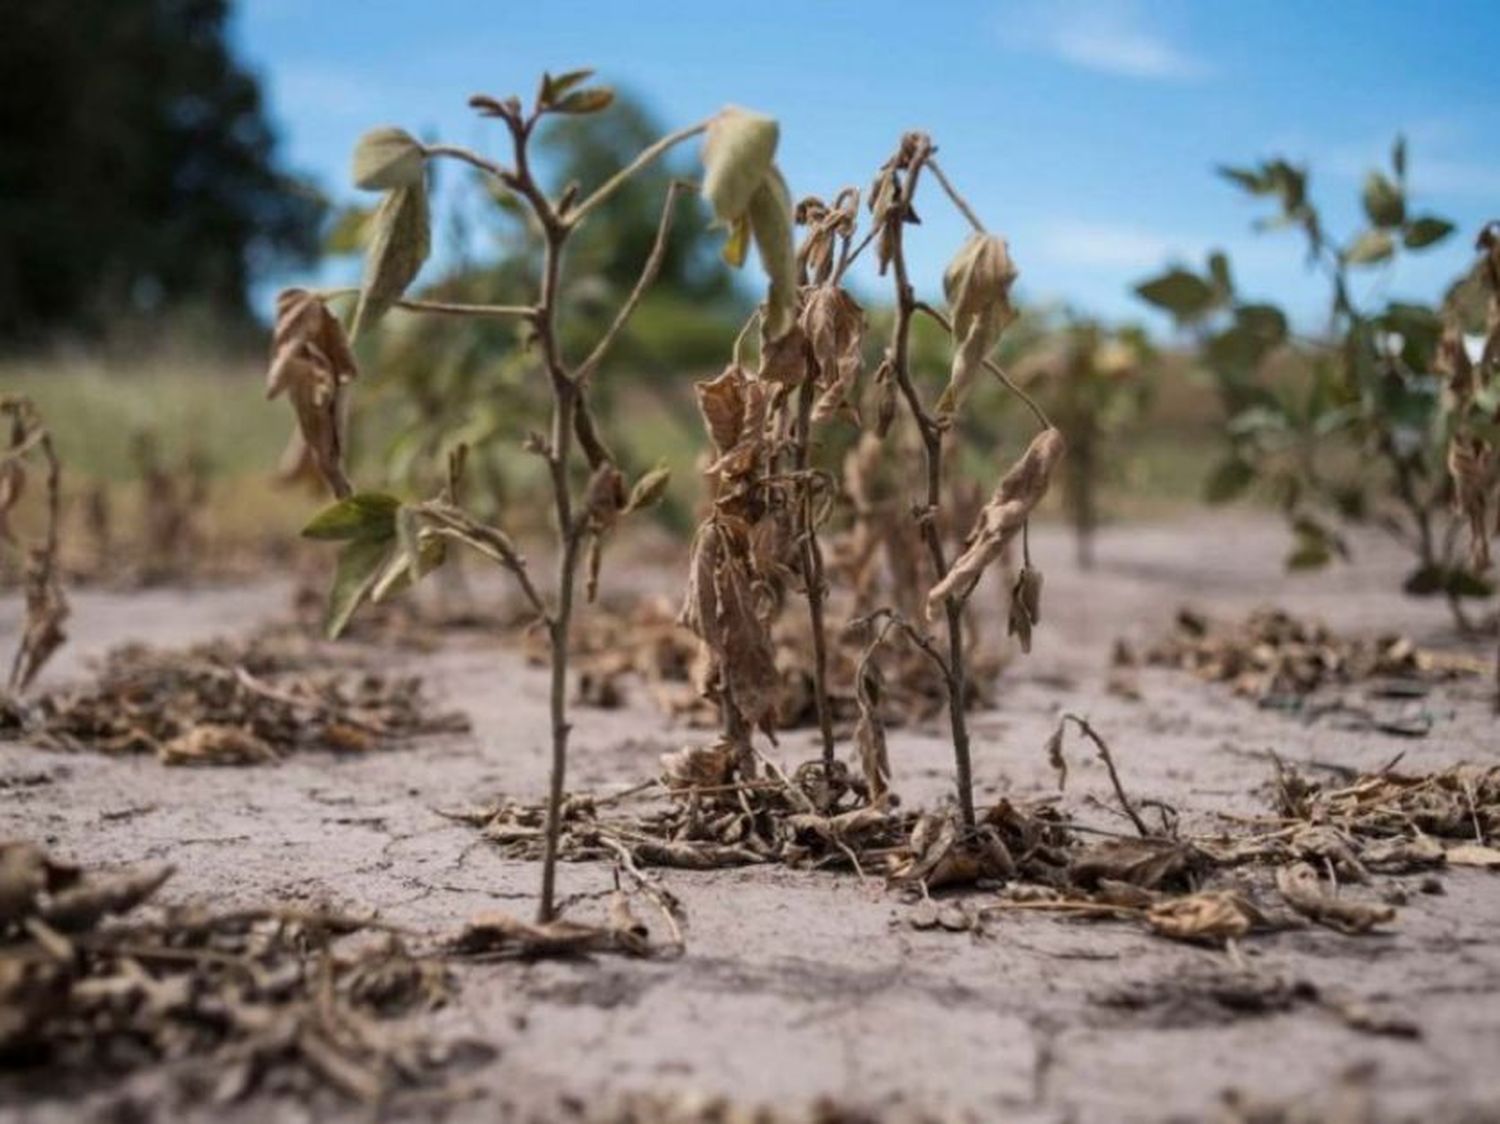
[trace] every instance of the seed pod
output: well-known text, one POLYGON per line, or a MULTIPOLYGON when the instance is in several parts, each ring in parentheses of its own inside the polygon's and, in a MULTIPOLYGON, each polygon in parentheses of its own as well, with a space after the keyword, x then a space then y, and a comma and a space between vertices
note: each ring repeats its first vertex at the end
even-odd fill
POLYGON ((940 419, 952 419, 985 359, 1015 314, 1010 302, 1010 290, 1018 274, 1003 239, 990 234, 976 233, 971 235, 945 271, 944 288, 952 313, 953 340, 955 347, 949 384, 937 404, 936 412, 940 419))
POLYGON ((370 130, 361 137, 354 150, 352 176, 357 187, 368 190, 390 190, 422 183, 425 169, 425 152, 423 146, 406 131, 391 126, 370 130))
POLYGON ((1051 477, 1065 450, 1065 442, 1057 428, 1049 428, 1035 437, 1023 456, 1002 479, 990 501, 982 510, 968 538, 968 547, 953 564, 946 576, 928 592, 926 610, 930 617, 942 602, 951 596, 965 601, 989 564, 997 559, 1047 492, 1051 477))
POLYGON ((1043 580, 1043 573, 1028 566, 1023 566, 1017 576, 1010 595, 1008 634, 1017 636, 1023 652, 1029 655, 1032 646, 1031 642, 1033 629, 1040 622, 1040 599, 1043 580))
POLYGON ((727 107, 718 114, 708 126, 702 152, 704 171, 702 192, 720 223, 733 224, 744 216, 750 207, 752 198, 771 172, 779 137, 779 127, 775 119, 737 107, 727 107))

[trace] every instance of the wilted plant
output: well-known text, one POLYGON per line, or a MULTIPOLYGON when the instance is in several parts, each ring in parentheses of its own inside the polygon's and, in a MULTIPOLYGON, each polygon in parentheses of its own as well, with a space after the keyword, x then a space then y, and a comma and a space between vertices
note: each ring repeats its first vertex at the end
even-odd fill
POLYGON ((1062 503, 1074 530, 1078 565, 1084 570, 1093 567, 1093 538, 1100 522, 1100 490, 1111 462, 1110 451, 1122 431, 1138 418, 1150 394, 1147 373, 1150 347, 1143 334, 1131 329, 1113 330, 1087 318, 1072 318, 1048 332, 1041 344, 1013 367, 1014 375, 1032 374, 1029 384, 1067 441, 1068 453, 1062 475, 1062 503))
MULTIPOLYGON (((1139 294, 1197 334, 1204 363, 1214 374, 1228 417, 1229 454, 1207 481, 1210 500, 1229 500, 1257 483, 1270 490, 1291 526, 1296 540, 1287 564, 1294 569, 1319 567, 1349 551, 1336 526, 1340 521, 1369 522, 1384 529, 1411 550, 1417 564, 1405 582, 1408 593, 1444 595, 1462 622, 1461 598, 1489 595, 1480 553, 1467 565, 1460 555, 1447 462, 1456 415, 1442 389, 1465 362, 1461 337, 1471 285, 1458 285, 1436 304, 1361 301, 1355 279, 1443 241, 1455 228, 1445 218, 1415 212, 1409 203, 1405 142, 1396 141, 1389 172, 1371 171, 1360 196, 1367 226, 1343 242, 1332 238, 1309 194, 1307 170, 1276 159, 1251 168, 1221 168, 1223 176, 1253 196, 1275 200, 1279 213, 1257 224, 1263 229, 1294 228, 1305 241, 1307 262, 1329 280, 1329 321, 1326 333, 1311 339, 1294 336, 1282 308, 1246 299, 1237 292, 1227 256, 1214 252, 1203 275, 1179 266, 1138 286, 1139 294)), ((1469 447, 1459 442, 1459 460, 1463 468, 1469 447)))
POLYGON ((784 223, 786 250, 779 245, 777 198, 742 178, 742 157, 725 158, 720 138, 750 116, 736 109, 661 137, 588 195, 575 182, 552 198, 539 185, 531 158, 536 129, 549 116, 599 113, 611 104, 611 90, 584 85, 592 72, 544 75, 529 110, 518 97, 475 96, 470 103, 483 117, 499 120, 509 134, 512 158, 506 163, 457 146, 423 143, 398 128, 381 128, 364 135, 354 154, 355 183, 384 195, 371 221, 364 277, 353 313, 351 336, 370 330, 391 307, 439 316, 513 319, 525 326, 552 403, 550 432, 529 434, 524 447, 544 462, 552 493, 556 557, 556 584, 548 597, 533 582, 524 558, 506 531, 476 518, 463 507, 464 449, 451 456, 444 488, 433 500, 408 502, 385 493, 356 493, 343 468, 347 390, 358 371, 341 323, 320 294, 294 290, 281 295, 269 378, 270 392, 290 397, 309 456, 339 501, 308 524, 307 536, 343 542, 328 611, 328 629, 337 634, 360 604, 412 583, 442 564, 450 544, 464 544, 511 574, 545 630, 550 650, 552 755, 539 916, 545 923, 555 917, 555 869, 569 735, 567 687, 569 644, 580 567, 587 557, 587 593, 595 590, 605 540, 624 516, 655 501, 667 483, 664 471, 652 471, 628 487, 596 425, 589 398, 596 373, 660 268, 677 200, 689 184, 675 180, 667 191, 654 244, 629 295, 581 360, 564 355, 559 324, 565 247, 589 216, 634 176, 675 145, 707 132, 704 191, 743 247, 752 233, 773 279, 767 324, 781 330, 792 300, 790 265, 790 213, 784 223), (500 305, 409 299, 403 296, 429 253, 430 225, 426 173, 429 160, 458 160, 479 170, 500 198, 522 211, 538 236, 541 258, 534 302, 500 305))
POLYGON ((61 466, 49 431, 32 403, 24 397, 0 395, 0 419, 6 426, 6 445, 0 449, 0 544, 21 554, 26 611, 22 632, 6 681, 9 694, 23 692, 67 637, 62 628, 70 610, 60 582, 59 551, 61 507, 61 466), (44 471, 45 522, 40 542, 26 547, 11 521, 28 485, 28 464, 39 461, 44 471))
MULTIPOLYGON (((822 609, 824 576, 817 530, 834 482, 812 463, 816 426, 835 417, 849 417, 866 428, 854 453, 869 468, 884 440, 899 457, 898 401, 903 401, 920 443, 925 488, 902 532, 925 543, 926 559, 895 581, 897 597, 913 588, 928 591, 911 602, 915 617, 895 605, 878 606, 862 618, 871 639, 856 673, 857 739, 869 797, 878 801, 888 787, 876 649, 895 628, 940 671, 948 702, 964 832, 975 829, 966 705, 969 691, 964 609, 981 574, 1022 533, 1062 454, 1063 439, 1028 398, 1044 430, 980 511, 958 557, 950 562, 943 535, 959 518, 951 505, 952 425, 982 368, 1010 383, 988 357, 1012 316, 1010 292, 1016 273, 1004 241, 988 232, 938 169, 929 137, 912 132, 880 171, 869 195, 870 229, 856 240, 859 194, 846 188, 829 203, 809 197, 796 210, 807 234, 794 262, 772 268, 771 300, 762 322, 759 368, 753 375, 736 359, 722 376, 699 387, 700 403, 717 452, 708 470, 713 506, 696 537, 685 620, 703 640, 711 656, 707 684, 726 712, 722 764, 747 758, 749 731, 768 724, 780 682, 772 657, 769 621, 782 590, 794 582, 806 592, 811 614, 820 720, 827 716, 822 609), (952 317, 917 299, 907 271, 903 233, 916 218, 912 203, 920 176, 928 168, 974 228, 943 279, 952 317), (873 243, 882 273, 891 272, 897 292, 892 334, 863 415, 857 409, 864 316, 842 285, 849 266, 873 243), (954 338, 948 385, 931 408, 924 402, 911 361, 911 327, 918 311, 930 317, 954 338), (946 645, 927 635, 920 619, 940 613, 945 621, 946 645), (777 276, 791 273, 785 313, 778 306, 777 276)), ((1018 580, 1012 624, 1026 634, 1036 619, 1041 577, 1028 560, 1018 580)), ((783 195, 767 149, 742 165, 760 175, 769 192, 783 195)), ((870 516, 869 471, 854 476, 856 521, 870 516)), ((824 777, 834 786, 832 736, 828 721, 823 720, 824 777)), ((870 597, 871 588, 859 587, 855 599, 870 597)))

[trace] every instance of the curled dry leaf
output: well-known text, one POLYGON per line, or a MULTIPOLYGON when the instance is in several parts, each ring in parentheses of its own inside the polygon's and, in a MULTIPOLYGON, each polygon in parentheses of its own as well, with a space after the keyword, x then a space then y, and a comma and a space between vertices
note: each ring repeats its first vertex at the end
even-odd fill
POLYGON ((280 293, 267 378, 268 399, 285 393, 293 408, 304 446, 331 491, 341 499, 353 492, 343 465, 343 397, 347 386, 358 375, 356 364, 342 325, 320 297, 304 289, 290 289, 280 293))
POLYGON ((950 596, 965 601, 987 567, 1000 556, 1046 493, 1053 473, 1065 450, 1065 443, 1058 429, 1048 428, 1034 438, 1023 456, 1002 479, 990 501, 986 504, 969 536, 967 548, 955 561, 944 578, 928 592, 926 606, 929 617, 935 614, 937 607, 950 596))
POLYGON ((710 747, 692 746, 661 755, 662 780, 670 790, 687 790, 722 787, 731 780, 738 757, 737 749, 730 743, 722 741, 710 747))
POLYGON ((1177 940, 1217 943, 1242 937, 1266 922, 1263 914, 1244 894, 1230 890, 1212 890, 1170 899, 1151 905, 1146 913, 1146 923, 1154 933, 1177 940))
POLYGON ((653 951, 646 928, 634 916, 624 895, 617 891, 612 897, 607 924, 595 925, 559 918, 545 922, 530 922, 507 914, 489 913, 473 918, 450 943, 449 948, 458 955, 508 959, 535 959, 582 956, 594 953, 616 952, 638 957, 650 956, 653 951))
POLYGON ((810 291, 805 297, 799 324, 808 341, 809 349, 816 366, 820 394, 813 408, 812 421, 821 422, 841 411, 852 411, 852 397, 855 392, 862 367, 861 349, 864 329, 863 311, 846 291, 836 285, 824 284, 810 291))
POLYGON ((1018 273, 1003 239, 987 233, 972 233, 944 272, 944 289, 952 314, 954 353, 949 383, 935 409, 939 418, 950 418, 956 413, 987 356, 1015 314, 1010 302, 1010 291, 1018 273))
POLYGON ((710 519, 700 527, 692 545, 688 588, 679 620, 707 646, 728 705, 733 705, 751 728, 764 722, 776 707, 781 686, 769 630, 756 608, 743 528, 733 528, 731 520, 710 519))
POLYGON ((1296 863, 1279 869, 1276 876, 1277 887, 1288 905, 1295 911, 1311 920, 1350 935, 1366 933, 1376 926, 1393 921, 1396 915, 1393 907, 1355 901, 1329 893, 1324 889, 1314 868, 1307 863, 1296 863))

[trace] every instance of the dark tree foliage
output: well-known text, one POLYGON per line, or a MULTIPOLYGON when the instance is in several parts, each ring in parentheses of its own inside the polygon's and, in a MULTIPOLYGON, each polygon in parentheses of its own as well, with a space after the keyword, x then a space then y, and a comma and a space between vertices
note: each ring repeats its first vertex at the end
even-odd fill
POLYGON ((116 321, 190 305, 230 321, 245 321, 247 283, 266 270, 312 258, 324 205, 314 189, 277 171, 273 163, 275 137, 267 121, 257 80, 234 60, 225 39, 229 0, 7 0, 0 4, 0 73, 6 77, 0 104, 0 346, 34 342, 56 332, 95 335, 116 321))

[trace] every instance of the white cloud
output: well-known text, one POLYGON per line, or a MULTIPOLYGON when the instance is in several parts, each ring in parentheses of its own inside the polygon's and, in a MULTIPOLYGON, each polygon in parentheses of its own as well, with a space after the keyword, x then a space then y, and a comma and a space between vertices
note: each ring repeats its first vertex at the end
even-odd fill
POLYGON ((1055 0, 1051 3, 1027 4, 1008 9, 1001 34, 1015 48, 1049 55, 1077 67, 1102 73, 1153 81, 1192 81, 1209 77, 1214 70, 1206 61, 1175 43, 1161 30, 1151 26, 1133 0, 1055 0))

